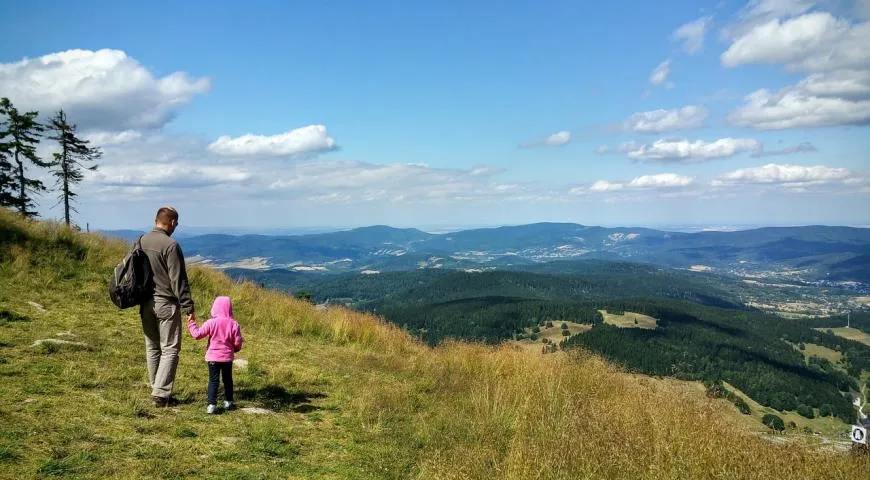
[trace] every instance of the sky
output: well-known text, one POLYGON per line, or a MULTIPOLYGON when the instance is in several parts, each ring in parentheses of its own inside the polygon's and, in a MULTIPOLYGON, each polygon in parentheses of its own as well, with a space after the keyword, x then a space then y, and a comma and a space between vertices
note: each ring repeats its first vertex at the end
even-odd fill
MULTIPOLYGON (((0 3, 0 92, 20 110, 38 110, 44 119, 62 107, 81 135, 104 152, 97 169, 80 185, 75 222, 97 228, 136 228, 150 224, 158 207, 169 204, 179 209, 181 227, 248 229, 357 227, 378 224, 429 229, 522 224, 547 221, 613 226, 719 225, 870 225, 870 0, 630 1, 428 1, 324 2, 199 2, 53 1, 0 3)), ((60 218, 63 212, 52 192, 38 198, 42 218, 60 218)), ((56 147, 45 140, 39 153, 48 158, 56 147)))

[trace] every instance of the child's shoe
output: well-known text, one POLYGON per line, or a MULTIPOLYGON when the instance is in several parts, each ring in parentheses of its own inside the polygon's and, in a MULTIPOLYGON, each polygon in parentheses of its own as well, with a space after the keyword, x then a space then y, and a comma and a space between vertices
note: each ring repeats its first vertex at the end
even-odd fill
POLYGON ((216 405, 212 404, 208 404, 210 405, 207 405, 206 413, 208 414, 212 414, 215 413, 216 407, 216 405))
POLYGON ((225 401, 224 404, 224 409, 226 409, 228 410, 233 408, 234 407, 234 403, 229 401, 225 401))

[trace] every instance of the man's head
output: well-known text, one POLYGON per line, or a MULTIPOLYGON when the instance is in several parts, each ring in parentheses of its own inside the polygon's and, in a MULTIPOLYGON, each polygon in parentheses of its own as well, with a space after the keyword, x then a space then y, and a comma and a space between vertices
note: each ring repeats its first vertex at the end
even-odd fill
POLYGON ((161 207, 158 211, 155 220, 155 226, 156 226, 164 230, 170 235, 172 235, 178 224, 178 220, 179 216, 177 211, 171 207, 161 207))

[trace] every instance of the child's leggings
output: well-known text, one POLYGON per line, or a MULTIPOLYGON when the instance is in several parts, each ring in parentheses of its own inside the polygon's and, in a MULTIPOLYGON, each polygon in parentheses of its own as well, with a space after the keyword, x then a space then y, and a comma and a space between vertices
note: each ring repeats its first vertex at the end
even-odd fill
POLYGON ((220 377, 223 377, 225 399, 229 402, 233 402, 233 390, 232 367, 232 362, 210 362, 208 364, 209 376, 207 392, 208 392, 208 404, 216 405, 217 394, 220 377))

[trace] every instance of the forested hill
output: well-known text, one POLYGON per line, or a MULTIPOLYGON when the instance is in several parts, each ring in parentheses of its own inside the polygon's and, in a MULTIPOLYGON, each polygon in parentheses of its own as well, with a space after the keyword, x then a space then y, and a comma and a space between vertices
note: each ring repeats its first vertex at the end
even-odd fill
MULTIPOLYGON (((741 272, 753 274, 781 274, 805 280, 821 280, 870 282, 870 229, 845 227, 815 226, 762 228, 744 231, 683 233, 631 227, 608 228, 565 223, 541 223, 528 225, 468 230, 443 234, 432 234, 413 229, 396 229, 384 225, 337 232, 305 235, 199 235, 183 239, 183 247, 188 255, 218 266, 239 266, 343 272, 412 270, 418 268, 472 269, 477 268, 515 269, 555 260, 600 259, 648 263, 675 268, 701 267, 724 272, 741 272)), ((118 235, 129 237, 130 231, 118 235)))

